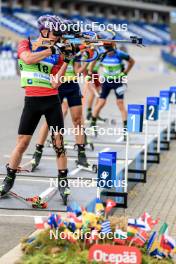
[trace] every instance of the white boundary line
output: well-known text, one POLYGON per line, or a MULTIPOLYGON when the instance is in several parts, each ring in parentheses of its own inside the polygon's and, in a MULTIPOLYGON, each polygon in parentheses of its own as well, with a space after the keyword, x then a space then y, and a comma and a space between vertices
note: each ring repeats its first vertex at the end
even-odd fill
POLYGON ((49 212, 47 210, 46 214, 47 212, 47 215, 32 215, 18 214, 20 215, 16 214, 0 214, 0 217, 21 217, 28 218, 43 217, 47 217, 49 212))

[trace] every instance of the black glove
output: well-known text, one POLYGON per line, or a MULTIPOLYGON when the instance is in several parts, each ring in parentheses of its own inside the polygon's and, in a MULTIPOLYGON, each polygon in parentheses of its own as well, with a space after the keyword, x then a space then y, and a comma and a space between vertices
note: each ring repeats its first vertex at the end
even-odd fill
POLYGON ((66 63, 69 63, 71 59, 67 57, 64 57, 63 61, 66 63))
POLYGON ((75 47, 72 43, 69 47, 65 47, 61 49, 61 51, 64 56, 64 60, 66 63, 70 63, 68 62, 73 59, 76 53, 75 51, 75 47))
POLYGON ((61 54, 61 50, 63 46, 63 44, 59 43, 57 43, 52 46, 50 48, 52 52, 52 54, 61 54))

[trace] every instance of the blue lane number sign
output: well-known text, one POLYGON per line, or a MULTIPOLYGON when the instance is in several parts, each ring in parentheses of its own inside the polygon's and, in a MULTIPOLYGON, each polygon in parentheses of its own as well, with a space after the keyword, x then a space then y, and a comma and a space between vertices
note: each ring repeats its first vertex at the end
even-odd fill
POLYGON ((159 109, 162 110, 168 111, 169 109, 170 94, 170 91, 166 90, 162 90, 161 92, 160 90, 160 100, 159 109))
POLYGON ((171 88, 170 86, 170 103, 172 104, 176 104, 176 86, 172 86, 171 88))
POLYGON ((141 105, 132 104, 128 105, 128 113, 127 126, 128 132, 137 133, 139 133, 143 131, 143 121, 144 109, 144 105, 141 105))
POLYGON ((158 120, 159 104, 159 97, 147 97, 147 102, 146 117, 147 120, 154 121, 158 120))

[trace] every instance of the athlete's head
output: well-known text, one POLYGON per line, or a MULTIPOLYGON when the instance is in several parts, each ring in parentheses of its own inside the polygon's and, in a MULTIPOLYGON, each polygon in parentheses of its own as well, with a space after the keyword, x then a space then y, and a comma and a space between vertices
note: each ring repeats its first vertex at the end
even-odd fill
POLYGON ((106 51, 108 54, 109 55, 113 55, 115 51, 116 45, 113 43, 111 42, 107 43, 109 42, 105 43, 104 47, 106 51))
POLYGON ((40 16, 37 22, 38 22, 38 28, 40 32, 42 37, 46 38, 50 38, 51 40, 56 41, 65 33, 63 29, 64 27, 62 26, 64 22, 63 21, 60 17, 52 15, 43 15, 45 16, 40 16))

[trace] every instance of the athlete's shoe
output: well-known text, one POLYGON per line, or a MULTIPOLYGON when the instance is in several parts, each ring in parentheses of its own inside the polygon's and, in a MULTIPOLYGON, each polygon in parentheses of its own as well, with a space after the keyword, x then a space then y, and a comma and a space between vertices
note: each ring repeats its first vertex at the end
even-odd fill
POLYGON ((41 145, 37 144, 36 147, 36 149, 33 155, 32 160, 32 171, 33 171, 37 168, 40 163, 41 157, 42 157, 43 149, 43 145, 41 145))
POLYGON ((78 154, 78 159, 77 164, 82 166, 87 167, 89 166, 89 164, 87 160, 87 158, 85 152, 86 151, 79 151, 78 154))
POLYGON ((91 120, 92 116, 92 114, 93 113, 89 112, 88 111, 86 119, 89 120, 91 120))
POLYGON ((1 197, 7 194, 11 189, 13 187, 16 176, 16 174, 17 170, 16 170, 9 168, 8 164, 6 167, 7 169, 7 175, 3 181, 1 186, 0 187, 0 197, 1 197))
POLYGON ((67 199, 68 197, 71 193, 70 189, 68 185, 67 172, 69 171, 65 170, 59 170, 58 179, 58 189, 63 200, 65 206, 67 203, 67 199))

